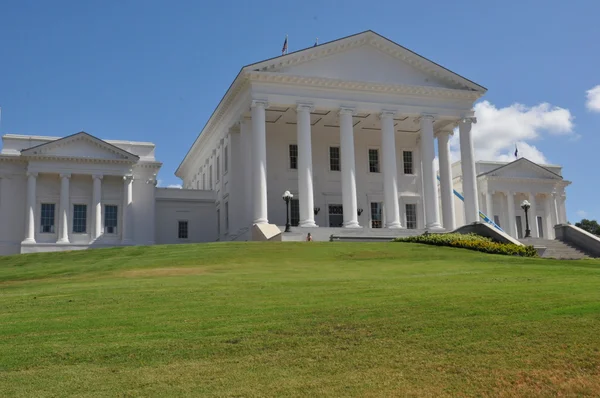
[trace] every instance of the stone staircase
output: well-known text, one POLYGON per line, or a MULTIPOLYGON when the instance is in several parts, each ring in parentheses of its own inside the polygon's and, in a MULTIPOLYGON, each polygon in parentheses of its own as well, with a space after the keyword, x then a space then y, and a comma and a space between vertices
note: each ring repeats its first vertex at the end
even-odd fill
POLYGON ((314 228, 308 228, 292 227, 290 232, 287 233, 283 232, 286 227, 281 226, 282 236, 283 241, 305 241, 307 233, 311 233, 314 241, 328 241, 365 242, 390 241, 397 237, 404 236, 421 235, 425 230, 391 229, 384 228, 380 229, 360 228, 355 229, 322 227, 314 228))
POLYGON ((528 238, 524 239, 520 239, 520 242, 526 245, 533 245, 538 251, 543 258, 550 258, 570 260, 590 258, 587 254, 575 247, 569 244, 559 240, 553 240, 538 238, 528 238))

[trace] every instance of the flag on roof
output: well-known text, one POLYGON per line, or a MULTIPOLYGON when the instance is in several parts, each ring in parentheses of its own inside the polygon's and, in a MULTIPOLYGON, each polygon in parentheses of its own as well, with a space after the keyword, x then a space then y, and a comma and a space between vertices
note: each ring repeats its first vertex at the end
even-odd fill
POLYGON ((515 146, 515 150, 514 154, 515 158, 518 158, 518 149, 516 144, 515 146))
POLYGON ((315 48, 318 44, 318 38, 316 38, 313 48, 314 46, 315 48))
POLYGON ((288 50, 288 37, 287 34, 282 48, 282 55, 286 54, 288 50))

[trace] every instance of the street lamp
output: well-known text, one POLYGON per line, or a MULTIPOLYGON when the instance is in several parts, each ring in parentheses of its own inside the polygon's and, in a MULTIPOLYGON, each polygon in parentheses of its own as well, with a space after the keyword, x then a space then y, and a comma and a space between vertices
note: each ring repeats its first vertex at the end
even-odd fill
POLYGON ((289 203, 293 196, 289 191, 285 191, 282 197, 286 204, 286 219, 285 232, 290 232, 289 212, 289 203))
POLYGON ((523 209, 525 213, 526 225, 525 238, 527 238, 531 237, 531 232, 529 228, 528 215, 528 210, 530 209, 531 205, 529 201, 528 200, 524 200, 521 204, 521 208, 523 209))

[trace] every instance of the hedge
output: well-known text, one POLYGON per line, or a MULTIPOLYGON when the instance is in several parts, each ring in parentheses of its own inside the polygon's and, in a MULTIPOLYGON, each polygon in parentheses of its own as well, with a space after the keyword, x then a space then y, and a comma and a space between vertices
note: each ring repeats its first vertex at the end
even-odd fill
POLYGON ((487 253, 528 257, 537 257, 537 253, 533 246, 520 246, 511 243, 507 244, 495 242, 489 238, 480 236, 475 234, 460 234, 456 233, 436 234, 429 234, 427 233, 422 235, 397 238, 393 241, 398 242, 418 243, 439 246, 444 246, 468 249, 487 253))

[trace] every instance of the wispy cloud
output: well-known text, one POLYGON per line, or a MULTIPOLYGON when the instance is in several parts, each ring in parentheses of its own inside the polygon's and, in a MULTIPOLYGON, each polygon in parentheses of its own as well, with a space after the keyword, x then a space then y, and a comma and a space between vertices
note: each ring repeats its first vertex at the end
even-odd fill
POLYGON ((599 112, 600 114, 600 85, 597 85, 591 89, 586 91, 586 98, 587 96, 586 105, 587 109, 593 112, 599 112))

